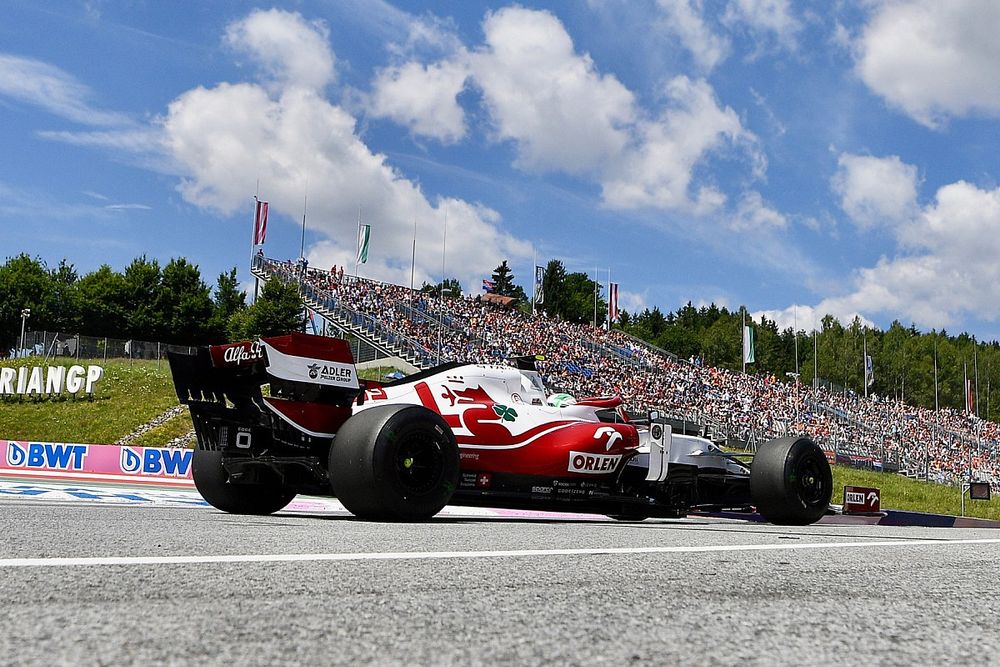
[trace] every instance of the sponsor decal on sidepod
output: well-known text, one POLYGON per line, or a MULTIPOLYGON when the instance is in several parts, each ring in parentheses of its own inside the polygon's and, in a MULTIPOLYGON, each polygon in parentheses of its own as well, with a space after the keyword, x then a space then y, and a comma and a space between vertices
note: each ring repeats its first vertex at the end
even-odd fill
POLYGON ((567 470, 570 472, 590 474, 602 474, 614 471, 622 457, 621 455, 605 455, 582 452, 569 451, 569 462, 567 470))

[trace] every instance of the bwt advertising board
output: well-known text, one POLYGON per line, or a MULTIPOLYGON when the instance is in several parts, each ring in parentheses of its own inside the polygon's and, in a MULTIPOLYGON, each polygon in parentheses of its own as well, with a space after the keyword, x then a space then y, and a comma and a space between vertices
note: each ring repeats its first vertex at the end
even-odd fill
POLYGON ((191 465, 194 450, 186 449, 36 442, 0 440, 0 476, 82 480, 142 482, 184 486, 192 486, 191 465))

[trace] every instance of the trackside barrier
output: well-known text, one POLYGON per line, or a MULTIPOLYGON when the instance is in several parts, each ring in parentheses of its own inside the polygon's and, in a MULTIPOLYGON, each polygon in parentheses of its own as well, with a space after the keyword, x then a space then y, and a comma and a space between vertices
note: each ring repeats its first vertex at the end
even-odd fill
POLYGON ((0 476, 36 479, 54 479, 95 482, 123 482, 192 488, 191 465, 194 450, 187 449, 88 444, 55 443, 5 440, 0 440, 0 476))

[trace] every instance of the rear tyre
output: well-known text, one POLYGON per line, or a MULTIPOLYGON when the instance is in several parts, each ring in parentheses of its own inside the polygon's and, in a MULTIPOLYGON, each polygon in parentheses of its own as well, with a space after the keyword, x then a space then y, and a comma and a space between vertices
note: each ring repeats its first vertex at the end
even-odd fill
POLYGON ((454 435, 442 417, 429 409, 416 405, 390 405, 370 408, 351 417, 339 430, 330 451, 329 469, 332 485, 344 507, 360 518, 411 521, 426 520, 438 513, 449 501, 459 482, 459 451, 454 435))
POLYGON ((214 507, 227 513, 250 515, 264 515, 271 514, 287 506, 297 494, 275 482, 233 483, 223 464, 224 458, 222 451, 195 450, 192 462, 192 475, 196 488, 205 500, 214 507))
POLYGON ((832 494, 832 471, 824 453, 811 439, 804 437, 786 437, 767 442, 756 453, 751 466, 750 485, 751 498, 759 513, 771 523, 787 525, 807 525, 817 521, 827 512, 832 494))

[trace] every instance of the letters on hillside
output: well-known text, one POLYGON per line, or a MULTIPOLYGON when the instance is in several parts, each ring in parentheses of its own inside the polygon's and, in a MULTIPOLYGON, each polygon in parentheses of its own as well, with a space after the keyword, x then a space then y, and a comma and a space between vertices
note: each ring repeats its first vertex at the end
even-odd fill
POLYGON ((59 396, 64 392, 74 395, 82 394, 93 395, 96 385, 103 377, 104 371, 101 366, 92 365, 86 366, 74 365, 69 367, 63 366, 34 367, 24 366, 19 368, 9 367, 0 368, 0 396, 59 396))

